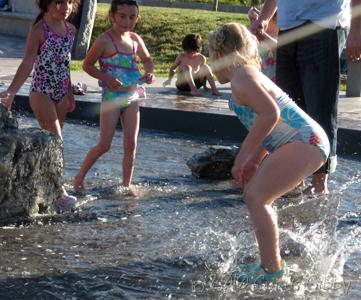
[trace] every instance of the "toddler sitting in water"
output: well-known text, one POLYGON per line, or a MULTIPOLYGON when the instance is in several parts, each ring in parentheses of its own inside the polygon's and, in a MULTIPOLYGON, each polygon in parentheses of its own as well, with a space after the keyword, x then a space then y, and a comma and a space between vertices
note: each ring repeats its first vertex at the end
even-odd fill
POLYGON ((169 85, 174 75, 178 70, 177 77, 176 86, 179 91, 186 92, 190 92, 194 96, 200 96, 203 94, 198 90, 203 86, 206 90, 206 82, 208 81, 211 87, 212 93, 214 95, 221 95, 216 87, 212 72, 209 66, 207 65, 205 56, 200 53, 201 47, 201 36, 198 34, 188 34, 183 38, 182 44, 183 52, 179 54, 170 69, 168 79, 164 81, 163 86, 169 85))

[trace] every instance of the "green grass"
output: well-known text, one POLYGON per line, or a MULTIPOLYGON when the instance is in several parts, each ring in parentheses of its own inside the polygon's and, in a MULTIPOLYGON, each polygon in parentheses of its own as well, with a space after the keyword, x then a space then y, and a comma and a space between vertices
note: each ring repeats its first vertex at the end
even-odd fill
MULTIPOLYGON (((243 1, 235 0, 219 0, 218 3, 219 4, 225 4, 236 5, 240 5, 241 3, 241 2, 245 5, 250 5, 251 1, 249 0, 241 0, 243 1)), ((212 0, 177 0, 180 2, 201 3, 205 3, 212 4, 215 2, 212 0)))
MULTIPOLYGON (((208 49, 207 45, 210 32, 216 29, 222 24, 230 22, 240 22, 247 25, 248 20, 246 15, 237 13, 230 13, 174 8, 162 8, 141 6, 140 11, 141 18, 134 31, 141 35, 154 61, 156 76, 166 76, 170 66, 181 49, 181 42, 184 36, 189 33, 197 33, 201 34, 203 41, 203 46, 202 53, 208 57, 208 49)), ((91 44, 99 34, 111 27, 108 21, 108 14, 109 4, 98 4, 96 18, 91 40, 91 44)), ((76 71, 81 70, 82 61, 73 61, 71 65, 71 70, 76 71)))
MULTIPOLYGON (((167 76, 169 68, 176 56, 181 50, 181 42, 185 34, 190 33, 200 33, 203 39, 203 53, 208 57, 208 50, 207 45, 210 32, 214 30, 222 24, 233 21, 247 24, 248 20, 247 15, 236 13, 228 13, 199 10, 182 9, 172 8, 162 8, 141 6, 140 10, 141 18, 134 31, 142 36, 149 51, 153 58, 155 66, 155 76, 167 76)), ((109 28, 108 15, 109 4, 104 4, 98 3, 96 18, 91 40, 91 44, 98 35, 109 28)), ((71 70, 76 71, 82 71, 82 61, 72 61, 71 66, 71 70)), ((344 91, 347 89, 344 83, 339 88, 344 91)), ((205 2, 210 0, 204 0, 205 2)))

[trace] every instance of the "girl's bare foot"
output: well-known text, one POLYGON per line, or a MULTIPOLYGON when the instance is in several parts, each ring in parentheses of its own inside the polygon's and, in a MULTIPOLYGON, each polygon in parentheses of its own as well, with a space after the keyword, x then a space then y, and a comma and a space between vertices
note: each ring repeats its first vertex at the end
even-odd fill
POLYGON ((74 192, 79 193, 85 193, 86 191, 85 187, 84 189, 84 184, 83 180, 76 176, 75 176, 73 180, 73 188, 74 192))
POLYGON ((125 192, 127 196, 135 197, 139 197, 143 196, 143 193, 135 188, 134 186, 131 186, 127 187, 122 187, 124 188, 124 192, 125 192))

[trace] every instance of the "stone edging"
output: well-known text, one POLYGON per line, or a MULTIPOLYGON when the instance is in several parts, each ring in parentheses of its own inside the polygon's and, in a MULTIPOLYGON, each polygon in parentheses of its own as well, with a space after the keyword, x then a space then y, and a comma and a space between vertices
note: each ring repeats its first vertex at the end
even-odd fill
MULTIPOLYGON (((142 129, 157 130, 185 134, 196 137, 204 137, 215 138, 223 140, 234 140, 238 142, 243 140, 247 133, 246 129, 242 126, 236 116, 199 112, 178 110, 161 108, 141 107, 141 119, 140 123, 142 129)), ((361 131, 352 129, 338 128, 338 155, 344 155, 351 156, 357 159, 361 159, 361 131)), ((72 119, 90 124, 94 124, 98 125, 99 120, 100 102, 77 101, 76 108, 74 112, 68 114, 68 120, 72 119)), ((15 111, 27 112, 31 112, 27 96, 17 96, 13 106, 15 111)))

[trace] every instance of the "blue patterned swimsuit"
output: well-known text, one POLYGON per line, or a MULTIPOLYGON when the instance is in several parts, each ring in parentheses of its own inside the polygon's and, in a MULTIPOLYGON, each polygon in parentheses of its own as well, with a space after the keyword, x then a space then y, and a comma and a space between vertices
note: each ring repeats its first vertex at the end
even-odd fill
MULTIPOLYGON (((133 51, 130 53, 124 53, 118 50, 118 48, 111 33, 107 31, 107 34, 110 38, 115 49, 114 54, 106 57, 102 57, 99 59, 100 71, 118 79, 122 83, 122 87, 128 87, 134 85, 136 86, 141 83, 142 74, 141 74, 137 65, 134 40, 133 41, 133 51)), ((103 88, 102 95, 102 100, 117 102, 122 112, 129 106, 132 101, 137 100, 140 96, 137 89, 134 91, 129 92, 121 91, 112 91, 107 89, 107 85, 105 82, 99 81, 99 86, 103 88)), ((132 38, 133 33, 130 34, 132 38)))
MULTIPOLYGON (((329 154, 330 148, 329 142, 326 134, 320 125, 317 123, 291 100, 287 94, 281 91, 280 95, 275 100, 280 110, 280 119, 270 134, 263 140, 262 145, 267 151, 272 152, 279 148, 282 145, 296 141, 299 141, 310 144, 318 148, 326 161, 329 154)), ((231 98, 229 101, 229 108, 234 111, 241 122, 249 131, 257 117, 256 113, 247 106, 240 105, 231 98)))

